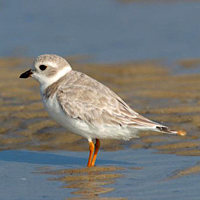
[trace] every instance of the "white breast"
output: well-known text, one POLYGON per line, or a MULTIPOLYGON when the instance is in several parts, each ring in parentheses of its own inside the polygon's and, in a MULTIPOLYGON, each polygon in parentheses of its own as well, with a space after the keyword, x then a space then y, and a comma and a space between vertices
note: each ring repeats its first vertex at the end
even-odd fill
POLYGON ((92 132, 93 132, 90 126, 82 121, 77 119, 75 119, 66 114, 61 107, 58 102, 58 101, 55 94, 53 97, 46 100, 43 99, 44 106, 49 115, 59 124, 65 128, 69 131, 76 134, 80 135, 88 139, 89 138, 94 138, 91 136, 93 136, 92 132))

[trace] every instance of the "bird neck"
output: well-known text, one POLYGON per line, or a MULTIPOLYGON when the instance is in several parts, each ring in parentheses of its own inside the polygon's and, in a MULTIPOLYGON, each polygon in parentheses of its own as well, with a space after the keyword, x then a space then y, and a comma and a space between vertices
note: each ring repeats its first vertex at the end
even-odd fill
POLYGON ((40 83, 40 88, 42 94, 46 89, 48 87, 59 80, 61 78, 71 71, 73 69, 69 66, 68 66, 66 67, 65 67, 56 74, 55 76, 46 78, 47 79, 43 79, 43 82, 40 83))

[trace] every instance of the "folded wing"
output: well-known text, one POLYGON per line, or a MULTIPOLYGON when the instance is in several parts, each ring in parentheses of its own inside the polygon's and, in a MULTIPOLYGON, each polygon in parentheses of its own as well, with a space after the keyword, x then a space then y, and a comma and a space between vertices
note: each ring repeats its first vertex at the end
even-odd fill
POLYGON ((99 82, 82 73, 74 71, 70 78, 71 80, 66 82, 66 84, 62 84, 57 93, 57 97, 61 107, 65 112, 65 113, 73 118, 83 120, 92 125, 97 126, 103 125, 112 126, 116 125, 117 126, 125 127, 129 126, 140 127, 154 127, 159 124, 145 118, 134 111, 117 95, 108 88, 99 82))

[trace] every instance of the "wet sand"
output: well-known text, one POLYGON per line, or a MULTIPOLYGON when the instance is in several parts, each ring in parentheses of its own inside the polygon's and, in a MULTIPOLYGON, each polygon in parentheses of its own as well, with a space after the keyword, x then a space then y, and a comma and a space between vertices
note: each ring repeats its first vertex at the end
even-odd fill
MULTIPOLYGON (((73 134, 69 133, 50 119, 44 110, 39 95, 38 83, 32 79, 22 80, 18 78, 21 73, 30 68, 33 59, 29 58, 0 58, 0 65, 1 70, 0 77, 0 146, 2 158, 1 160, 7 167, 11 162, 28 164, 30 172, 35 171, 37 172, 31 176, 43 177, 54 176, 45 184, 51 184, 55 181, 54 187, 59 189, 58 182, 64 187, 61 191, 67 194, 72 199, 84 199, 80 195, 87 194, 84 198, 89 198, 87 195, 94 195, 90 198, 101 199, 112 198, 118 199, 131 197, 132 180, 126 177, 132 176, 138 173, 147 175, 146 170, 150 173, 152 169, 156 176, 156 171, 160 169, 159 165, 153 162, 158 162, 166 167, 167 171, 163 171, 151 180, 155 183, 154 194, 148 199, 155 199, 156 195, 162 195, 155 189, 160 185, 156 181, 165 180, 162 190, 164 194, 167 189, 167 185, 173 181, 185 180, 186 177, 192 180, 199 176, 200 167, 199 162, 200 151, 199 147, 200 95, 200 74, 196 73, 188 73, 188 71, 199 71, 199 59, 190 59, 177 61, 173 66, 169 66, 160 60, 147 61, 113 64, 80 64, 82 56, 68 58, 69 62, 75 70, 84 72, 102 82, 117 93, 136 111, 153 120, 161 123, 177 130, 186 130, 188 134, 185 137, 162 134, 153 132, 146 132, 141 134, 139 139, 135 139, 127 142, 123 141, 101 140, 102 146, 100 156, 97 160, 97 167, 89 170, 84 168, 88 154, 88 144, 86 140, 73 134), (54 152, 60 156, 66 157, 66 161, 58 163, 60 169, 57 169, 56 156, 49 156, 50 162, 45 164, 44 162, 36 163, 32 166, 28 157, 35 151, 44 151, 40 154, 48 155, 48 152, 54 152), (19 150, 28 150, 21 161, 17 160, 16 152, 24 152, 19 150), (131 154, 136 154, 134 160, 130 161, 131 154), (129 194, 119 188, 128 188, 129 194), (35 164, 39 166, 42 170, 36 170, 35 164), (77 188, 76 192, 72 191, 68 188, 77 188), (8 151, 10 153, 7 160, 5 158, 8 151), (104 162, 103 154, 108 159, 104 162), (82 160, 79 159, 79 155, 82 155, 82 160), (142 163, 143 157, 147 160, 142 163), (67 157, 72 154, 72 159, 67 157), (149 159, 144 155, 149 154, 149 159)), ((144 184, 150 180, 146 178, 143 179, 138 177, 132 183, 137 185, 137 182, 144 184)), ((136 199, 143 199, 139 194, 140 189, 134 190, 136 199)), ((41 159, 38 152, 33 159, 41 159)), ((186 185, 181 185, 179 192, 185 189, 186 185)), ((143 189, 148 190, 147 185, 143 189)))

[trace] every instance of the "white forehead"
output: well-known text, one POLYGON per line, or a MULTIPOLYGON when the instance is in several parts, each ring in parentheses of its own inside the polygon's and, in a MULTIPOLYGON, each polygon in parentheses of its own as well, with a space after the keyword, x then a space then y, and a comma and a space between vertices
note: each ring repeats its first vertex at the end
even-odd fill
POLYGON ((51 54, 43 54, 45 55, 41 55, 36 58, 34 62, 34 66, 38 66, 43 64, 44 65, 50 66, 54 68, 64 68, 62 67, 67 66, 69 65, 67 61, 63 58, 57 55, 51 54))

